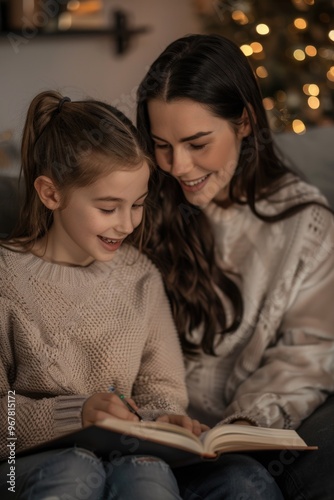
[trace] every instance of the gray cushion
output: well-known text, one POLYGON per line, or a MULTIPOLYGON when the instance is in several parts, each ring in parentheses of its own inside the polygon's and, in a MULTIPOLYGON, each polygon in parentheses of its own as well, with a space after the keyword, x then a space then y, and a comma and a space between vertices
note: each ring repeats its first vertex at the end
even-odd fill
POLYGON ((274 138, 282 153, 283 158, 289 163, 297 168, 306 178, 311 183, 318 187, 328 199, 330 205, 334 210, 334 127, 330 126, 326 127, 319 127, 307 130, 306 134, 300 135, 292 133, 284 133, 275 135, 274 138))
POLYGON ((21 193, 22 189, 19 190, 18 179, 14 177, 2 176, 0 174, 0 234, 5 234, 9 233, 14 226, 18 216, 19 210, 19 203, 22 198, 19 192, 21 193))

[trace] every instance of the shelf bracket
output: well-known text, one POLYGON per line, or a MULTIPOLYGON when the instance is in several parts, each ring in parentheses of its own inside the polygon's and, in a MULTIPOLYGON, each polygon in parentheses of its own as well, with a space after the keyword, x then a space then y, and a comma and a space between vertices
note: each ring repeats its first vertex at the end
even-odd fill
POLYGON ((152 29, 144 26, 136 28, 128 28, 128 14, 122 10, 115 10, 111 13, 114 21, 113 26, 110 33, 114 37, 116 44, 116 54, 122 55, 128 50, 132 37, 137 35, 142 34, 148 33, 152 29))

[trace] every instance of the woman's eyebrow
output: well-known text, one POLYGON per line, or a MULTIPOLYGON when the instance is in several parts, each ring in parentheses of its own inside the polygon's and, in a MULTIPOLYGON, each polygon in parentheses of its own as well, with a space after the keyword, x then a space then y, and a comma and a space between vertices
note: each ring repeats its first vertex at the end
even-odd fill
MULTIPOLYGON (((201 132, 197 132, 196 134, 186 137, 180 139, 180 142, 185 142, 197 139, 201 137, 206 136, 212 133, 212 131, 203 132, 205 131, 201 132)), ((157 139, 163 142, 168 142, 168 141, 153 134, 151 134, 153 139, 154 138, 157 139)))

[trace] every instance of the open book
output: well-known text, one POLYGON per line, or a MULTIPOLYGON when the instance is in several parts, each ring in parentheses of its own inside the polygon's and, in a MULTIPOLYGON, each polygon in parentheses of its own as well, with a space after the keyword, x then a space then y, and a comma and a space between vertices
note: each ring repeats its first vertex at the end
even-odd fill
POLYGON ((214 459, 222 453, 229 452, 284 449, 298 449, 303 450, 316 449, 316 446, 308 446, 296 431, 231 424, 217 426, 203 433, 199 438, 186 429, 170 423, 145 421, 135 422, 108 418, 95 425, 61 437, 24 452, 25 454, 52 448, 70 447, 74 445, 90 449, 97 454, 112 459, 122 455, 139 454, 158 456, 173 466, 186 465, 202 459, 214 459))

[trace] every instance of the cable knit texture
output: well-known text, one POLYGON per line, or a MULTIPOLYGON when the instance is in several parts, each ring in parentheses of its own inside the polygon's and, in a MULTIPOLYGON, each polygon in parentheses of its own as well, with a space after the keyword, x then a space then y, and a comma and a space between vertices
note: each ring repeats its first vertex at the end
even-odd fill
MULTIPOLYGON (((244 298, 244 317, 240 327, 237 331, 222 338, 217 335, 216 346, 217 357, 203 355, 197 360, 187 356, 187 382, 191 404, 190 414, 212 425, 219 422, 228 423, 240 418, 262 426, 285 428, 295 428, 324 401, 329 393, 334 391, 334 217, 323 208, 313 205, 288 219, 271 224, 263 222, 252 213, 248 206, 236 205, 226 210, 211 203, 205 210, 212 224, 216 238, 219 257, 223 268, 237 272, 240 278, 239 284, 244 298)), ((263 200, 257 204, 259 212, 266 214, 280 213, 292 203, 313 199, 327 203, 316 189, 298 180, 272 196, 271 202, 263 200)), ((200 332, 192 332, 193 339, 200 339, 200 332)))
POLYGON ((15 431, 17 452, 41 442, 80 428, 82 403, 93 393, 107 390, 112 384, 127 396, 132 396, 146 417, 155 417, 166 412, 185 414, 187 399, 184 381, 184 369, 179 342, 160 275, 152 263, 131 246, 125 245, 116 252, 112 261, 105 263, 96 262, 85 268, 63 266, 46 262, 30 254, 23 254, 0 248, 0 333, 1 337, 0 370, 1 404, 0 433, 1 459, 8 456, 7 391, 15 391, 15 431))

